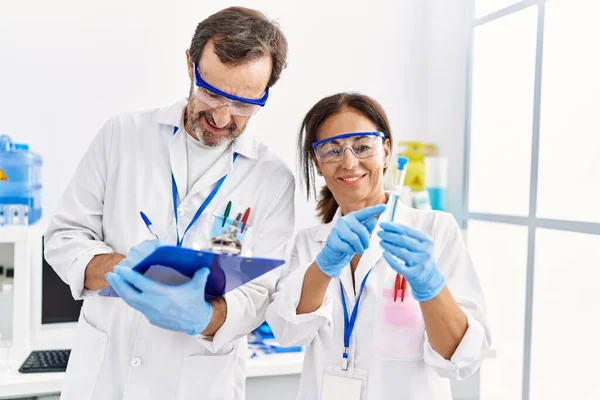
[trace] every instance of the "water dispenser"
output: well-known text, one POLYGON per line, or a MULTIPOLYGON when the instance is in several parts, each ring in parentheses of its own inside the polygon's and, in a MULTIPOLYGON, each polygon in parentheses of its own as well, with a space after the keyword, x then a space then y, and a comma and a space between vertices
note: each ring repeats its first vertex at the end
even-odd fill
POLYGON ((28 145, 20 143, 14 143, 9 136, 3 134, 0 138, 0 225, 31 225, 40 219, 42 211, 41 200, 41 173, 42 157, 30 151, 28 145))

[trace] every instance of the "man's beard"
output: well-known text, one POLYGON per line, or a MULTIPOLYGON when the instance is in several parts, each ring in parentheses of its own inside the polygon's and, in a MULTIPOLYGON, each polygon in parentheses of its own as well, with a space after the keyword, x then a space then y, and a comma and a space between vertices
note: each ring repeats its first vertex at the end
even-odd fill
POLYGON ((217 147, 229 144, 244 132, 246 125, 245 125, 239 129, 233 120, 227 125, 220 129, 227 132, 226 134, 220 133, 215 133, 208 130, 203 127, 201 121, 202 117, 206 118, 207 122, 215 126, 216 125, 212 115, 208 110, 197 112, 194 111, 190 100, 188 103, 186 111, 187 115, 187 119, 196 139, 206 146, 213 147, 217 147))

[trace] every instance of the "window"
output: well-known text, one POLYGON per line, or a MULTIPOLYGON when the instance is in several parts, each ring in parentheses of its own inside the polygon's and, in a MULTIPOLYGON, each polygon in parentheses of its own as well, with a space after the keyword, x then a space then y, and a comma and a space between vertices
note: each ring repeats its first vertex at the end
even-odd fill
POLYGON ((529 186, 531 159, 531 129, 533 118, 533 102, 534 88, 537 9, 531 7, 511 15, 476 27, 474 33, 474 46, 472 80, 471 134, 469 184, 478 190, 469 191, 469 206, 471 211, 478 212, 527 216, 529 206, 529 186))
POLYGON ((492 346, 498 357, 485 361, 481 371, 481 400, 507 399, 542 400, 561 398, 600 399, 600 384, 594 373, 600 353, 595 343, 600 334, 600 321, 597 317, 597 291, 592 283, 600 280, 600 121, 600 57, 597 40, 600 35, 600 2, 585 0, 526 0, 518 2, 505 0, 477 0, 475 8, 469 66, 468 96, 469 100, 466 128, 466 161, 463 220, 468 232, 468 243, 485 291, 492 337, 492 346))
POLYGON ((496 223, 476 220, 471 220, 468 226, 467 243, 485 294, 488 320, 492 334, 492 345, 494 349, 499 349, 495 358, 486 360, 481 370, 480 381, 482 399, 495 400, 517 399, 521 396, 524 324, 523 311, 525 307, 527 252, 527 228, 523 226, 496 223))
POLYGON ((475 15, 477 17, 482 17, 502 9, 507 7, 518 2, 515 0, 476 0, 475 15))

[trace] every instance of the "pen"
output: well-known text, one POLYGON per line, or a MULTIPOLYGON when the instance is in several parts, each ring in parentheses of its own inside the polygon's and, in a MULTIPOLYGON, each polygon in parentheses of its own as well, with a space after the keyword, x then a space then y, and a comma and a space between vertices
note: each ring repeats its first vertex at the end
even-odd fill
POLYGON ((396 274, 395 282, 394 287, 394 302, 396 302, 398 293, 399 288, 400 290, 401 284, 401 276, 398 274, 396 274))
POLYGON ((242 218, 242 213, 238 213, 238 214, 235 220, 233 225, 236 229, 237 231, 237 227, 240 222, 242 218))
POLYGON ((224 227, 227 219, 230 213, 231 208, 232 204, 232 203, 230 200, 227 205, 225 210, 223 219, 222 223, 222 227, 224 227))
POLYGON ((404 277, 402 277, 401 288, 401 302, 405 301, 404 300, 405 295, 406 291, 407 283, 407 279, 404 277))
POLYGON ((246 210, 242 219, 242 224, 241 233, 243 233, 247 224, 249 217, 249 215, 251 210, 249 206, 246 210))
POLYGON ((152 223, 146 215, 142 212, 140 212, 140 215, 148 229, 151 234, 157 239, 159 239, 158 235, 154 232, 152 223))

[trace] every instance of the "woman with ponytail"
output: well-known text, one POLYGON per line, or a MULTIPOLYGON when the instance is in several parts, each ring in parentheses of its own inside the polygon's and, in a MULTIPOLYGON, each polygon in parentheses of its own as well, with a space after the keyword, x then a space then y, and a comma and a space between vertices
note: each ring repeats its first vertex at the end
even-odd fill
POLYGON ((267 320, 282 346, 302 344, 307 346, 298 399, 408 399, 451 399, 449 379, 465 379, 477 370, 490 349, 490 335, 486 321, 483 294, 456 221, 447 213, 419 210, 397 205, 392 222, 385 207, 389 196, 383 189, 383 175, 391 160, 392 134, 384 109, 375 100, 360 94, 340 93, 323 99, 314 105, 303 120, 298 141, 301 170, 308 198, 316 192, 315 173, 324 178, 325 186, 321 189, 317 209, 321 224, 298 233, 289 263, 288 275, 283 278, 267 311, 267 320), (408 283, 399 289, 398 279, 408 283))

